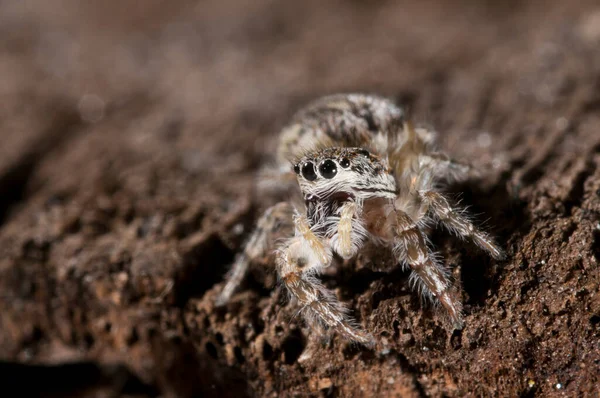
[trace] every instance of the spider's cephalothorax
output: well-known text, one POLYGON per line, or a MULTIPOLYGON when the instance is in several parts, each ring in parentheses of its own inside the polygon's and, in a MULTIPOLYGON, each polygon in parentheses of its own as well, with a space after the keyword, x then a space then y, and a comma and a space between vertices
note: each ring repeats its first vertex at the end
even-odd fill
POLYGON ((371 198, 378 197, 395 198, 397 194, 396 182, 388 166, 383 161, 366 150, 361 148, 328 148, 305 156, 294 165, 294 170, 299 177, 298 181, 305 200, 312 201, 327 201, 332 199, 345 197, 360 201, 371 198))
POLYGON ((461 301, 452 294, 448 274, 444 266, 437 261, 428 244, 425 227, 435 220, 461 237, 469 239, 496 259, 503 258, 503 253, 488 235, 475 227, 462 210, 456 210, 436 188, 439 183, 459 180, 467 176, 469 168, 432 149, 433 134, 425 129, 415 129, 404 120, 402 110, 386 99, 374 96, 352 94, 325 97, 299 112, 293 123, 282 131, 276 165, 264 170, 261 187, 276 191, 289 193, 289 199, 267 209, 249 240, 243 253, 238 256, 218 301, 221 305, 226 303, 242 280, 251 260, 275 248, 277 273, 291 295, 300 305, 310 324, 320 330, 331 329, 352 340, 366 344, 374 343, 372 337, 353 322, 337 298, 316 279, 315 275, 331 264, 333 252, 347 259, 354 257, 367 241, 388 248, 398 261, 412 270, 411 281, 423 295, 440 303, 445 308, 454 327, 461 328, 463 324, 461 301), (295 172, 302 197, 294 198, 297 193, 290 178, 295 172), (276 248, 273 244, 275 235, 288 235, 276 248))

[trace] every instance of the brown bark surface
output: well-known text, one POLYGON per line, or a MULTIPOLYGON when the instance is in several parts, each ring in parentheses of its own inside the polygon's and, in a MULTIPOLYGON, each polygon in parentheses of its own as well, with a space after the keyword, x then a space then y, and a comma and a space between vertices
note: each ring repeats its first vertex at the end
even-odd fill
POLYGON ((449 396, 598 396, 600 371, 600 5, 597 1, 422 1, 246 2, 33 0, 0 2, 0 378, 2 386, 60 396, 95 396, 95 392, 151 396, 449 396), (310 332, 277 286, 270 259, 258 262, 228 308, 216 309, 212 304, 227 270, 260 213, 261 201, 252 199, 253 179, 265 155, 273 152, 278 131, 298 107, 323 94, 351 91, 373 92, 392 97, 409 109, 414 121, 437 130, 443 150, 476 165, 482 176, 453 189, 506 248, 509 257, 500 263, 441 231, 431 237, 452 271, 465 304, 466 328, 451 334, 436 310, 422 305, 408 286, 407 272, 372 269, 369 257, 341 265, 323 278, 379 342, 374 351, 353 346, 335 337, 307 362, 298 363, 310 332), (27 375, 26 385, 16 376, 27 375))

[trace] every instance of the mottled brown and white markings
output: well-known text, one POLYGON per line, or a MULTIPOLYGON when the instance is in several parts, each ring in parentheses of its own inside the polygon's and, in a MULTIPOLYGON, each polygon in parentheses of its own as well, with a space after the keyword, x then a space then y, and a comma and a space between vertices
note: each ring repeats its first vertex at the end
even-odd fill
POLYGON ((434 135, 425 129, 415 128, 405 120, 403 111, 386 98, 361 94, 325 96, 301 110, 281 133, 276 162, 264 169, 259 187, 267 187, 264 192, 287 199, 267 209, 247 242, 245 249, 237 258, 218 300, 219 305, 226 304, 243 279, 250 262, 272 250, 276 252, 276 269, 280 279, 315 331, 332 330, 353 341, 368 345, 375 344, 372 336, 353 321, 335 295, 321 284, 317 277, 322 270, 330 265, 334 251, 346 260, 354 257, 368 240, 389 249, 401 265, 409 267, 412 272, 410 282, 422 296, 441 303, 455 328, 463 328, 462 303, 452 293, 447 269, 436 258, 428 243, 424 227, 436 221, 462 238, 469 239, 495 259, 503 259, 503 253, 488 234, 477 229, 463 210, 456 210, 436 188, 440 183, 459 181, 466 178, 470 168, 434 150, 434 135), (275 245, 273 239, 275 229, 283 230, 289 237, 275 245), (297 186, 289 184, 294 173, 297 181, 297 186))

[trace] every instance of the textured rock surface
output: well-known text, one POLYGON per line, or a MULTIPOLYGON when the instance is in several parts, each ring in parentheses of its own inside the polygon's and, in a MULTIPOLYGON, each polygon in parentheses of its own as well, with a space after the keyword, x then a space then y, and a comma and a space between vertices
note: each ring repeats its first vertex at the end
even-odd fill
POLYGON ((22 371, 38 382, 21 388, 81 394, 119 389, 134 395, 201 396, 466 396, 597 396, 600 370, 600 9, 597 2, 441 2, 270 2, 222 2, 106 1, 94 6, 76 0, 0 2, 0 350, 3 385, 22 371), (499 263, 441 232, 432 237, 461 287, 466 311, 466 328, 450 335, 436 312, 422 306, 408 288, 406 273, 372 271, 367 257, 323 277, 380 342, 374 351, 353 347, 335 338, 302 364, 297 361, 307 342, 302 322, 277 288, 267 259, 256 265, 243 288, 225 310, 211 305, 227 269, 258 214, 261 204, 252 200, 253 178, 263 156, 273 150, 278 130, 297 108, 322 94, 344 91, 370 91, 390 96, 409 108, 414 120, 438 130, 442 148, 482 169, 482 177, 454 189, 507 248, 508 259, 499 263), (14 361, 49 367, 15 367, 14 361), (75 368, 49 366, 75 362, 75 368))

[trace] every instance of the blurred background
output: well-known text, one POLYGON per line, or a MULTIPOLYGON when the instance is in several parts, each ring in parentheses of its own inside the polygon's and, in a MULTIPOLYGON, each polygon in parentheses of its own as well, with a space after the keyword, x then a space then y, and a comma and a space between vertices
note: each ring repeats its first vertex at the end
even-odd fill
POLYGON ((118 137, 136 147, 141 142, 162 141, 156 130, 175 125, 178 145, 211 155, 221 151, 236 153, 253 145, 263 149, 264 142, 256 143, 256 136, 242 131, 261 129, 263 134, 274 136, 278 128, 297 107, 320 94, 343 91, 364 90, 392 96, 415 111, 421 121, 434 124, 439 129, 460 122, 456 128, 487 128, 463 117, 466 108, 480 109, 488 91, 510 79, 511 86, 501 88, 506 108, 525 96, 541 106, 551 106, 560 100, 561 90, 569 89, 568 77, 557 76, 558 63, 568 63, 569 72, 578 76, 586 66, 577 52, 593 48, 598 42, 598 15, 594 9, 559 2, 483 1, 344 1, 295 3, 272 1, 131 1, 81 2, 73 0, 34 1, 2 1, 0 8, 3 133, 2 158, 5 163, 45 129, 60 106, 79 113, 82 123, 95 130, 129 112, 128 121, 118 124, 118 137), (439 113, 439 107, 450 107, 453 112, 439 113), (572 48, 574 39, 587 49, 572 48))
MULTIPOLYGON (((305 344, 295 324, 275 310, 281 297, 270 299, 273 276, 260 276, 230 315, 215 312, 210 303, 223 275, 251 227, 260 203, 252 202, 254 174, 263 158, 274 150, 278 131, 298 108, 320 95, 361 90, 389 96, 405 107, 417 122, 438 130, 442 147, 457 157, 464 157, 490 173, 473 189, 476 210, 485 211, 509 247, 510 263, 533 262, 556 249, 525 252, 519 242, 542 228, 570 229, 562 224, 539 224, 576 216, 597 187, 593 153, 598 152, 600 87, 600 6, 597 1, 359 1, 272 1, 104 0, 2 0, 0 8, 0 359, 30 363, 93 362, 90 385, 71 386, 72 378, 58 384, 65 389, 105 385, 146 395, 160 393, 175 396, 299 394, 349 395, 369 381, 364 394, 459 396, 470 390, 484 394, 499 388, 508 395, 553 392, 569 378, 572 394, 590 388, 598 354, 585 356, 588 369, 577 373, 566 360, 551 362, 549 354, 571 344, 556 338, 543 352, 532 348, 544 332, 534 337, 491 335, 489 345, 483 343, 494 322, 480 322, 482 330, 465 332, 466 355, 441 342, 434 354, 424 354, 420 346, 450 339, 428 319, 403 340, 388 327, 398 353, 396 364, 368 357, 362 365, 347 363, 358 354, 337 347, 306 370, 295 363, 305 344), (517 369, 498 361, 473 370, 469 364, 477 358, 506 358, 519 357, 517 369), (444 355, 455 359, 455 367, 447 368, 444 355), (94 368, 109 363, 126 367, 94 368)), ((479 275, 462 277, 469 306, 485 302, 488 293, 523 313, 539 314, 536 302, 514 300, 514 286, 479 275)), ((562 270, 548 269, 548 275, 572 275, 576 253, 592 253, 595 240, 591 226, 577 239, 583 245, 561 253, 562 270)), ((489 311, 479 307, 481 319, 506 319, 497 301, 489 311)), ((365 298, 352 309, 366 318, 378 307, 365 298)), ((443 247, 453 266, 474 258, 443 247)), ((593 348, 592 330, 567 357, 593 348)), ((581 302, 582 329, 595 324, 581 302)), ((415 304, 404 317, 420 319, 421 308, 415 304)), ((509 283, 536 278, 525 271, 509 283)), ((533 291, 557 291, 534 282, 533 291)), ((381 288, 383 297, 392 298, 400 294, 381 288)), ((393 319, 399 310, 381 306, 393 319)), ((539 247, 555 247, 550 238, 539 247)), ((593 265, 592 254, 580 261, 593 265)))

